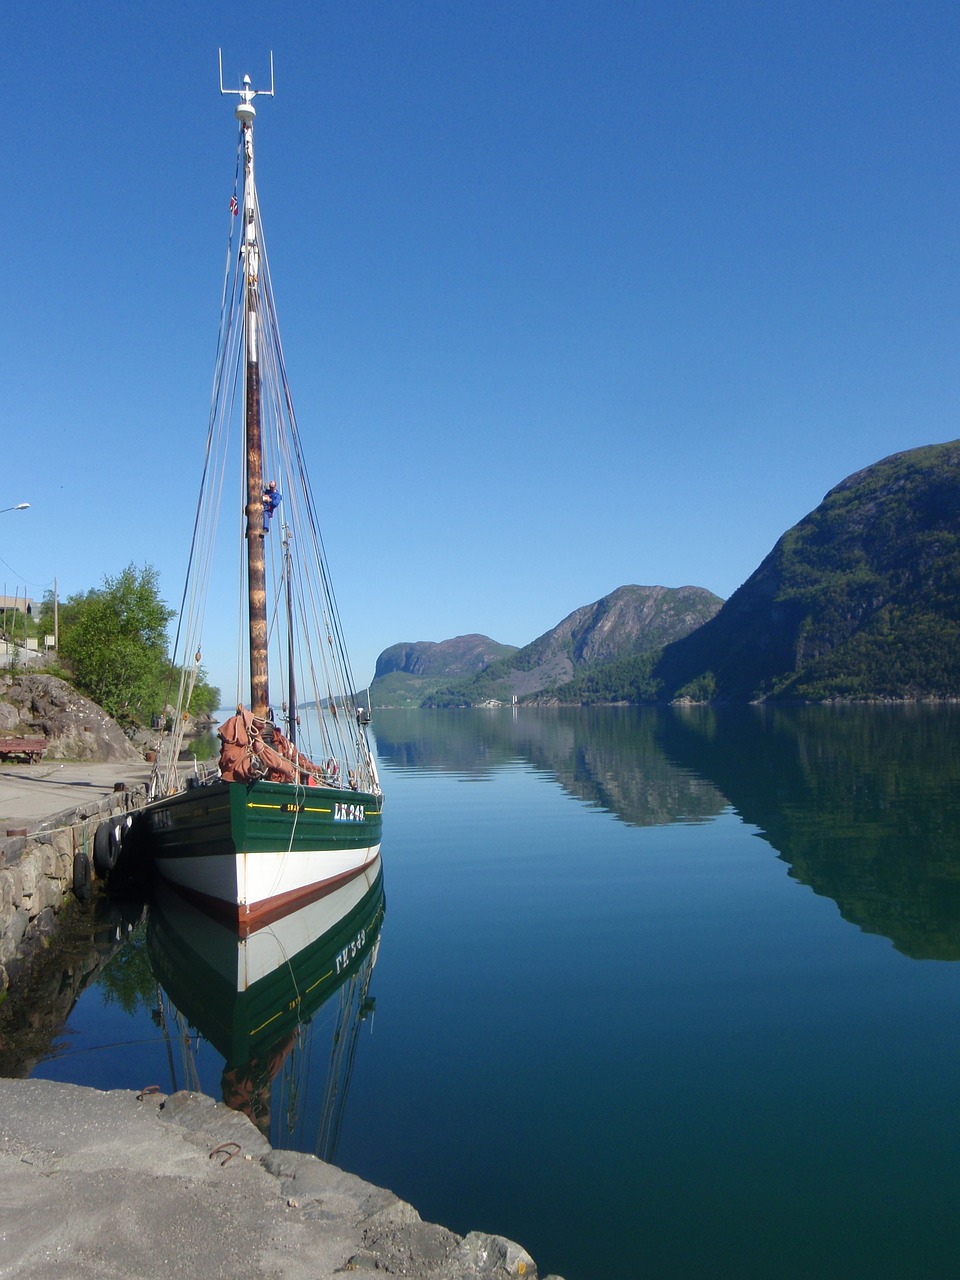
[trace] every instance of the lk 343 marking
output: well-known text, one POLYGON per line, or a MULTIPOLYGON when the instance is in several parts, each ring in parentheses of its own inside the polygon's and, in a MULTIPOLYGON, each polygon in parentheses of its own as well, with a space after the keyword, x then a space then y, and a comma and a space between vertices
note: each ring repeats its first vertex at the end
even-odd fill
POLYGON ((334 809, 334 821, 363 821, 365 817, 365 810, 364 805, 360 804, 337 802, 334 809))

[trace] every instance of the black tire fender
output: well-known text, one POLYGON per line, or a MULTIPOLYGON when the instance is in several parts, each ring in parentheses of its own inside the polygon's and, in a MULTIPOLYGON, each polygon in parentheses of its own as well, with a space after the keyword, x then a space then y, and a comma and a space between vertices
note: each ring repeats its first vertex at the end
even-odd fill
POLYGON ((84 850, 79 850, 74 854, 73 865, 73 893, 80 902, 85 902, 89 900, 92 889, 92 871, 89 857, 84 850))
POLYGON ((121 820, 112 819, 101 823, 95 833, 93 845, 93 866, 99 878, 104 878, 114 869, 118 860, 123 832, 121 820))

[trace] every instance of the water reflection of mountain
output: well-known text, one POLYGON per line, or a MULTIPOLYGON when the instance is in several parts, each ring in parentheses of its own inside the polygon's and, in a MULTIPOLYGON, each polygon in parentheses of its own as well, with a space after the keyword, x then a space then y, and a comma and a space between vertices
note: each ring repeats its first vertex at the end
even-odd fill
POLYGON ((479 778, 520 760, 556 778, 572 796, 603 807, 634 825, 703 820, 732 803, 746 822, 758 826, 798 880, 836 901, 845 919, 889 938, 901 952, 917 958, 960 959, 960 707, 923 705, 876 707, 587 708, 377 713, 377 749, 386 768, 450 771, 479 778))
POLYGON ((555 778, 572 796, 608 810, 629 824, 644 825, 703 820, 720 812, 727 803, 712 784, 669 759, 658 743, 657 721, 672 712, 629 708, 522 708, 515 714, 508 710, 378 712, 375 724, 378 754, 385 768, 451 772, 479 778, 520 760, 555 778))
MULTIPOLYGON (((169 1011, 161 1004, 162 1021, 192 1027, 225 1059, 221 1084, 224 1103, 247 1114, 275 1145, 288 1146, 299 1130, 298 1147, 333 1159, 361 1021, 371 1009, 368 992, 384 911, 383 879, 379 860, 327 895, 242 938, 234 929, 158 882, 148 921, 147 946, 153 973, 174 1007, 169 1011), (311 1040, 311 1021, 337 992, 340 998, 330 1047, 322 1106, 304 1076, 318 1052, 311 1040), (318 1112, 315 1139, 304 1144, 302 1133, 305 1107, 318 1112)), ((182 1047, 190 1037, 170 1036, 182 1047)))
POLYGON ((939 706, 894 706, 890 707, 694 708, 659 720, 659 743, 674 762, 713 780, 746 821, 759 827, 798 880, 836 901, 844 918, 866 931, 888 936, 899 951, 916 958, 960 960, 960 708, 939 706))

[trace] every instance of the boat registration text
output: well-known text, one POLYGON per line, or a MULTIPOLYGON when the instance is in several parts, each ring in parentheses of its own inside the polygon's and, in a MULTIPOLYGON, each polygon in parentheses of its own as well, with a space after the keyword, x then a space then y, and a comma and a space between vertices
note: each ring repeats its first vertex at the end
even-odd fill
POLYGON ((336 972, 338 976, 362 950, 366 941, 366 928, 360 930, 354 939, 336 955, 336 972))
POLYGON ((363 821, 365 817, 365 812, 363 804, 353 804, 337 802, 334 808, 334 821, 363 821))

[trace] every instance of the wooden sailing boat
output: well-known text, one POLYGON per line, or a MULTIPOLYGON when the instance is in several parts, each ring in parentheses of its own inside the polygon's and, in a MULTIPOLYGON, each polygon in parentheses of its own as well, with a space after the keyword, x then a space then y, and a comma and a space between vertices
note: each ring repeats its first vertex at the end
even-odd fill
POLYGON ((217 360, 203 480, 174 656, 181 686, 172 731, 160 741, 145 820, 158 872, 249 929, 331 889, 377 858, 380 848, 382 797, 363 708, 358 704, 285 371, 254 178, 254 97, 274 94, 272 57, 270 91, 254 90, 248 75, 239 90, 224 89, 221 63, 221 92, 238 95, 239 145, 217 360), (234 509, 244 511, 237 538, 242 552, 250 704, 242 705, 239 686, 237 712, 220 727, 221 753, 216 774, 183 778, 179 762, 185 713, 199 667, 205 587, 211 575, 213 532, 223 496, 233 406, 242 406, 242 491, 234 509), (270 656, 276 652, 284 724, 278 724, 270 701, 270 656), (298 698, 306 688, 317 713, 301 719, 298 698), (283 519, 270 520, 282 493, 283 519))

